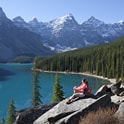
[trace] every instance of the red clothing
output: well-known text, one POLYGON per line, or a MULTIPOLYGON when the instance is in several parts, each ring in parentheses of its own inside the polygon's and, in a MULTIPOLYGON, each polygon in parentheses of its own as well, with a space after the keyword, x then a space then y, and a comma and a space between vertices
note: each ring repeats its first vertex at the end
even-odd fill
POLYGON ((80 86, 75 88, 75 90, 80 92, 84 93, 84 91, 88 88, 87 84, 84 83, 80 86))

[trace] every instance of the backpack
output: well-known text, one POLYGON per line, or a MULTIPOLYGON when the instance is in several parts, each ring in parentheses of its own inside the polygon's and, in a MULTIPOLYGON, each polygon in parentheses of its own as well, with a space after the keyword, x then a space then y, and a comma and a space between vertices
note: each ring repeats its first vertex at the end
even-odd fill
POLYGON ((90 88, 86 89, 85 94, 87 96, 91 94, 92 92, 92 87, 88 87, 90 88))

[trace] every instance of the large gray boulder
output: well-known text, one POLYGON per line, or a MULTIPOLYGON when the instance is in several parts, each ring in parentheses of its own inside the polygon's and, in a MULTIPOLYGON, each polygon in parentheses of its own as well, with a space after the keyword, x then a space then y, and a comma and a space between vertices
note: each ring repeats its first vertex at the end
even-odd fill
POLYGON ((124 102, 120 104, 119 108, 115 114, 115 116, 117 116, 120 121, 123 122, 124 122, 124 102))
POLYGON ((120 94, 120 91, 121 81, 115 83, 111 86, 111 90, 113 94, 118 95, 120 94))
POLYGON ((124 96, 124 88, 122 83, 121 85, 121 81, 117 82, 116 82, 105 85, 103 85, 98 89, 94 95, 95 96, 98 98, 105 94, 107 94, 111 96, 116 95, 120 96, 124 96))
POLYGON ((103 95, 107 93, 106 90, 107 92, 108 87, 106 85, 102 85, 96 92, 95 94, 94 94, 97 98, 102 96, 103 95))
POLYGON ((124 96, 120 96, 115 95, 111 96, 111 102, 115 103, 116 104, 122 104, 120 103, 124 102, 124 96))
POLYGON ((62 101, 54 107, 41 116, 35 121, 34 122, 33 124, 78 124, 79 121, 81 116, 83 116, 89 112, 89 111, 93 111, 98 109, 96 108, 103 107, 108 107, 111 103, 111 99, 109 95, 105 95, 99 98, 100 99, 88 98, 80 99, 76 101, 71 103, 72 104, 66 104, 67 99, 62 101))

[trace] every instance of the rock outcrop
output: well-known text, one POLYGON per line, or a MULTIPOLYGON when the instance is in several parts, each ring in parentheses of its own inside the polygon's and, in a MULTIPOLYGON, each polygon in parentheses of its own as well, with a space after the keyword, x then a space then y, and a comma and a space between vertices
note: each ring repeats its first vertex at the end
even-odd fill
POLYGON ((123 121, 124 123, 124 102, 120 104, 119 108, 115 114, 115 117, 116 115, 121 122, 123 121))
POLYGON ((81 116, 83 116, 90 111, 93 111, 98 109, 96 108, 103 107, 107 107, 111 104, 111 100, 109 95, 105 95, 97 99, 92 98, 88 98, 80 99, 75 102, 72 102, 72 103, 68 105, 67 103, 66 105, 66 100, 61 101, 61 102, 51 109, 44 114, 36 120, 33 124, 78 124, 79 121, 81 116))
POLYGON ((66 99, 58 103, 53 104, 45 105, 40 106, 19 111, 20 112, 17 112, 16 124, 78 124, 81 117, 85 116, 88 112, 95 111, 100 107, 100 108, 104 107, 112 107, 114 104, 114 107, 117 107, 117 112, 116 110, 115 116, 117 116, 120 121, 123 121, 124 117, 124 84, 123 86, 120 82, 118 83, 113 83, 106 85, 101 86, 95 94, 88 97, 86 97, 79 99, 75 101, 70 104, 66 104, 66 99))
POLYGON ((17 112, 16 121, 15 123, 18 124, 33 124, 34 121, 43 114, 57 104, 58 103, 54 103, 54 104, 41 105, 41 106, 34 107, 22 110, 21 110, 17 112))

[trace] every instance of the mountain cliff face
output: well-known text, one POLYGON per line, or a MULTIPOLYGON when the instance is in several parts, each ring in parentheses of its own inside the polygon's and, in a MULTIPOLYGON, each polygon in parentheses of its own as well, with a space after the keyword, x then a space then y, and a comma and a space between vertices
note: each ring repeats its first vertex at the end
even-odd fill
MULTIPOLYGON (((41 36, 33 32, 32 32, 25 28, 18 28, 12 21, 8 19, 2 10, 2 8, 0 8, 0 62, 6 62, 18 56, 26 55, 29 56, 42 56, 47 55, 52 53, 52 51, 46 47, 44 45, 43 47, 43 42, 41 36)), ((23 26, 26 26, 25 22, 23 26)), ((21 22, 23 21, 24 22, 22 19, 21 22)))
POLYGON ((124 36, 124 23, 123 21, 118 23, 111 24, 107 24, 102 21, 99 20, 92 16, 86 21, 81 24, 78 24, 72 14, 68 14, 68 15, 61 17, 58 18, 48 22, 42 23, 44 22, 40 22, 35 18, 31 21, 25 24, 27 25, 25 27, 23 20, 22 22, 17 20, 16 18, 14 19, 13 20, 16 26, 29 29, 31 31, 41 35, 43 39, 44 43, 44 45, 50 46, 60 51, 62 51, 68 49, 84 47, 86 46, 93 45, 101 44, 110 42, 122 36, 124 36))

